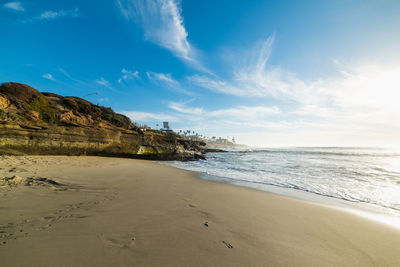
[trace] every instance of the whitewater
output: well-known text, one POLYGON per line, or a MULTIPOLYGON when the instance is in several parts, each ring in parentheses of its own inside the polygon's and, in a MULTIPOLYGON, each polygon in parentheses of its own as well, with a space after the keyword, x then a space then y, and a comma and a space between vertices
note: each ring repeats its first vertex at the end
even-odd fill
POLYGON ((172 162, 168 164, 179 168, 194 171, 200 173, 201 178, 264 190, 291 196, 319 196, 336 199, 353 203, 362 203, 381 208, 390 213, 400 215, 400 153, 393 150, 381 148, 317 147, 298 147, 294 148, 232 149, 225 153, 207 153, 207 160, 184 162, 172 162))

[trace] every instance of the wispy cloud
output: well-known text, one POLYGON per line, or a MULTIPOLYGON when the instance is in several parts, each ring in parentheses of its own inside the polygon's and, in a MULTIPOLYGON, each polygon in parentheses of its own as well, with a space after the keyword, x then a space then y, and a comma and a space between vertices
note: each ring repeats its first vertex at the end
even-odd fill
MULTIPOLYGON (((207 119, 212 118, 222 120, 240 121, 244 121, 248 122, 253 121, 265 120, 281 113, 280 109, 275 106, 246 106, 240 105, 225 109, 209 110, 199 107, 193 107, 186 105, 194 100, 184 102, 174 102, 172 101, 168 103, 168 108, 182 114, 187 114, 195 116, 201 116, 202 119, 207 119)), ((199 120, 196 117, 195 120, 199 120)))
POLYGON ((225 109, 217 110, 210 112, 208 116, 222 118, 227 118, 235 120, 239 120, 250 121, 255 120, 266 119, 270 117, 275 115, 280 114, 280 109, 275 106, 237 106, 237 107, 225 109))
POLYGON ((70 75, 67 71, 60 67, 60 68, 57 69, 66 77, 72 81, 77 82, 75 83, 85 84, 85 82, 75 78, 70 75))
POLYGON ((137 71, 131 71, 124 69, 121 70, 122 75, 121 78, 118 79, 118 82, 121 83, 124 81, 138 79, 140 80, 139 72, 137 71))
POLYGON ((62 9, 57 11, 51 10, 46 11, 33 19, 42 20, 53 20, 53 19, 66 17, 67 18, 75 18, 79 16, 79 8, 75 7, 76 8, 66 10, 62 9))
POLYGON ((117 3, 123 16, 127 19, 132 19, 139 23, 143 28, 146 39, 164 48, 169 50, 176 56, 190 61, 194 60, 192 56, 191 47, 187 39, 188 34, 184 26, 180 8, 180 1, 170 0, 117 0, 117 3))
POLYGON ((181 59, 188 65, 193 68, 206 73, 212 74, 212 72, 205 67, 199 59, 199 53, 188 40, 188 33, 184 25, 184 21, 181 8, 181 0, 116 0, 117 5, 125 19, 130 21, 134 21, 142 27, 143 29, 145 40, 153 43, 171 52, 172 54, 181 59))
POLYGON ((230 63, 227 67, 232 69, 232 74, 230 79, 222 79, 215 76, 203 75, 195 75, 188 77, 188 80, 195 85, 208 89, 212 91, 236 96, 255 97, 270 97, 282 99, 283 98, 292 98, 296 96, 295 91, 304 86, 303 82, 290 73, 283 70, 281 68, 267 65, 275 39, 275 35, 272 35, 249 50, 250 52, 244 53, 242 52, 234 57, 235 59, 239 58, 235 64, 230 63))
POLYGON ((152 82, 162 86, 173 91, 186 95, 192 96, 194 94, 193 93, 183 88, 180 82, 174 79, 170 73, 164 73, 146 72, 146 75, 149 81, 153 81, 152 82))
POLYGON ((96 83, 105 87, 112 90, 116 90, 111 86, 110 82, 102 77, 101 77, 97 80, 95 80, 96 83))
POLYGON ((97 99, 98 103, 104 103, 109 101, 109 99, 107 97, 103 98, 102 97, 97 99))
POLYGON ((262 129, 278 128, 287 127, 287 126, 283 124, 274 123, 268 120, 279 115, 281 111, 277 106, 234 106, 229 108, 209 110, 201 107, 195 107, 188 105, 196 99, 190 99, 192 100, 181 102, 177 102, 171 101, 166 103, 169 110, 163 113, 153 113, 134 111, 125 111, 124 114, 128 115, 135 121, 143 123, 154 124, 164 120, 182 123, 193 129, 199 129, 214 128, 218 130, 222 127, 229 128, 227 129, 248 127, 262 129))
MULTIPOLYGON (((202 107, 196 107, 189 105, 194 99, 182 102, 167 102, 168 110, 162 113, 153 113, 133 111, 120 112, 130 117, 133 121, 150 125, 158 124, 163 121, 170 121, 174 130, 185 129, 194 130, 201 134, 220 136, 237 136, 241 133, 257 130, 258 132, 283 131, 297 127, 301 127, 302 122, 289 122, 277 119, 281 114, 281 110, 275 106, 234 106, 224 109, 208 110, 202 107)), ((246 141, 255 143, 255 140, 246 141)))
POLYGON ((75 8, 68 9, 54 10, 47 10, 36 16, 23 20, 22 23, 31 23, 39 21, 48 21, 63 18, 75 18, 79 17, 80 13, 80 12, 79 8, 75 7, 75 8))
POLYGON ((16 11, 23 12, 25 11, 25 9, 21 3, 22 2, 15 1, 14 2, 10 2, 3 4, 3 7, 16 11))
POLYGON ((191 101, 181 102, 174 102, 172 101, 168 103, 168 107, 171 109, 180 113, 195 115, 197 116, 205 114, 206 112, 203 108, 193 107, 189 107, 186 105, 194 100, 189 100, 191 101))
POLYGON ((187 80, 191 83, 195 85, 215 92, 238 96, 249 96, 253 93, 248 91, 243 88, 244 87, 237 86, 227 80, 219 79, 216 77, 211 77, 206 75, 202 75, 196 74, 195 75, 187 77, 187 80))
POLYGON ((177 80, 173 79, 171 74, 169 73, 160 73, 150 72, 146 72, 146 74, 149 80, 155 81, 159 81, 175 85, 179 85, 179 83, 177 80))
POLYGON ((131 111, 122 111, 118 113, 120 113, 125 115, 132 119, 132 121, 136 122, 145 123, 157 121, 156 122, 168 121, 175 122, 179 121, 179 118, 176 117, 172 115, 170 115, 163 113, 151 113, 147 112, 131 111))
POLYGON ((50 80, 55 81, 55 79, 52 74, 48 73, 46 73, 41 76, 45 79, 46 79, 50 80))
MULTIPOLYGON (((313 131, 313 136, 317 136, 319 132, 323 136, 335 136, 336 140, 349 138, 356 143, 355 132, 360 136, 365 136, 365 140, 386 136, 390 133, 393 141, 393 133, 400 134, 400 117, 395 114, 400 114, 400 106, 397 101, 400 97, 400 66, 387 66, 362 64, 357 66, 350 66, 336 60, 333 64, 337 67, 337 73, 329 77, 323 77, 307 80, 282 68, 268 64, 275 38, 271 36, 246 53, 236 56, 239 60, 227 63, 226 67, 231 69, 231 75, 227 78, 212 77, 208 75, 194 75, 187 78, 190 83, 214 92, 233 96, 254 101, 255 99, 273 101, 277 107, 285 107, 285 111, 277 115, 278 119, 271 122, 255 116, 247 122, 238 120, 224 121, 231 125, 238 124, 247 124, 249 128, 256 130, 268 127, 273 127, 268 129, 280 129, 279 124, 288 131, 302 128, 304 133, 313 131)), ((240 117, 240 112, 230 118, 240 117)), ((286 136, 296 137, 285 131, 286 136)), ((311 141, 303 134, 304 140, 311 141)), ((226 114, 235 114, 234 110, 226 114)))

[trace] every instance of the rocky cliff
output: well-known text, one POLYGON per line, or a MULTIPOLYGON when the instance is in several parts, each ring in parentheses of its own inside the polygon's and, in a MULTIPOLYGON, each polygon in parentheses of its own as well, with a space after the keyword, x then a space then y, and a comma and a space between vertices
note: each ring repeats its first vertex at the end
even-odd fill
POLYGON ((27 85, 16 83, 3 83, 0 87, 0 154, 40 154, 63 155, 93 155, 127 157, 137 158, 167 160, 188 160, 204 158, 205 144, 204 142, 186 140, 173 133, 165 133, 158 131, 143 131, 122 114, 115 113, 111 108, 95 105, 79 97, 65 97, 51 93, 42 93, 27 85))

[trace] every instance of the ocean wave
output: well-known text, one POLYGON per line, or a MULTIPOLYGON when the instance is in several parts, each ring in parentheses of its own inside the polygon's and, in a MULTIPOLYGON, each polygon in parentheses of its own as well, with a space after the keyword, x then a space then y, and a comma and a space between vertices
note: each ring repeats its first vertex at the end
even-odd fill
POLYGON ((400 154, 395 152, 383 149, 359 148, 322 148, 304 148, 264 149, 240 151, 231 151, 227 153, 211 153, 207 161, 183 162, 176 162, 172 164, 176 167, 208 174, 223 182, 236 183, 247 183, 253 186, 266 185, 301 191, 327 197, 340 199, 352 202, 367 203, 400 212, 400 154))
POLYGON ((276 154, 309 155, 316 155, 325 156, 323 155, 332 156, 339 156, 370 157, 400 157, 400 153, 388 152, 363 152, 345 151, 341 152, 337 151, 317 150, 299 150, 293 149, 295 150, 283 149, 257 149, 253 150, 238 150, 236 151, 232 150, 227 153, 247 154, 262 153, 276 154))

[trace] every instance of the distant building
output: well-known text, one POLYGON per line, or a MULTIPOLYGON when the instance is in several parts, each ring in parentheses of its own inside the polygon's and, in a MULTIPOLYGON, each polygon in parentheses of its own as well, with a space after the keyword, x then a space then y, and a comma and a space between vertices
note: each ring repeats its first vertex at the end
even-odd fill
POLYGON ((171 133, 174 131, 172 130, 171 130, 169 126, 169 122, 164 121, 163 124, 163 129, 162 127, 161 131, 169 133, 171 133))
POLYGON ((138 128, 143 132, 145 132, 149 130, 152 130, 152 128, 147 125, 143 124, 145 125, 138 125, 138 128))

